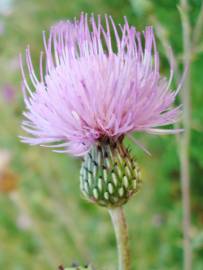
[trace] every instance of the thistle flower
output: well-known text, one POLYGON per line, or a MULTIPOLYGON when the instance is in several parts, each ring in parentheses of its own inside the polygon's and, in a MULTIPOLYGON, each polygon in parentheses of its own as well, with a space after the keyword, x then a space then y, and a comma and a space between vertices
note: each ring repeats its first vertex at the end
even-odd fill
POLYGON ((82 13, 79 20, 60 22, 51 28, 48 40, 43 34, 46 60, 46 70, 43 69, 43 56, 40 57, 40 75, 38 79, 33 67, 29 47, 26 51, 26 59, 29 75, 30 87, 22 67, 24 97, 26 108, 24 115, 26 119, 22 125, 24 130, 29 133, 32 137, 22 137, 22 141, 34 145, 38 144, 49 147, 53 147, 56 152, 67 152, 77 156, 85 156, 85 160, 81 170, 81 181, 82 189, 87 196, 102 205, 108 204, 112 206, 117 201, 124 203, 132 193, 137 191, 140 178, 139 168, 127 149, 123 146, 123 139, 125 135, 129 135, 135 132, 143 132, 157 134, 172 134, 179 130, 162 129, 167 125, 173 124, 178 120, 180 113, 180 107, 172 107, 180 87, 176 91, 171 91, 170 87, 173 75, 172 68, 169 80, 159 74, 159 59, 152 27, 147 27, 143 33, 137 32, 135 27, 129 25, 126 18, 123 25, 116 26, 111 16, 105 16, 105 24, 103 27, 100 16, 96 18, 82 13), (116 194, 113 199, 109 194, 116 194))

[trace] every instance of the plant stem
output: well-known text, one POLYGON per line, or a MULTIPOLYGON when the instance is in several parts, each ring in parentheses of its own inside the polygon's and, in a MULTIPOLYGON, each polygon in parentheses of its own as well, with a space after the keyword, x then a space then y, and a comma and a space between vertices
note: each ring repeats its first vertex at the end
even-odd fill
POLYGON ((125 219, 124 212, 122 207, 117 207, 119 208, 113 208, 109 209, 109 211, 114 228, 115 233, 117 242, 119 266, 119 270, 130 270, 130 254, 128 236, 128 231, 127 224, 125 219))
POLYGON ((201 37, 203 25, 203 3, 202 1, 201 8, 199 14, 197 18, 196 24, 193 31, 193 47, 196 47, 198 44, 199 40, 201 37))
POLYGON ((190 99, 191 77, 191 73, 190 69, 191 61, 191 46, 192 48, 191 39, 191 25, 190 25, 188 8, 189 8, 187 0, 181 0, 180 3, 182 24, 183 30, 183 45, 184 51, 183 64, 185 68, 188 67, 187 77, 184 83, 183 88, 182 97, 181 95, 183 106, 183 120, 184 132, 181 137, 180 144, 181 183, 182 194, 183 216, 183 237, 184 257, 184 261, 183 270, 192 270, 192 253, 190 235, 191 220, 190 199, 190 165, 189 158, 190 136, 190 128, 191 108, 190 99))

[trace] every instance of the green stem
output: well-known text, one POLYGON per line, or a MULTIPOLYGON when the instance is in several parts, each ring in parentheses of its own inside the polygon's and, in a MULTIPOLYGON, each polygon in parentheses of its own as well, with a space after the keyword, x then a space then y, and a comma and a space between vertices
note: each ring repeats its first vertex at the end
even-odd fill
POLYGON ((109 211, 114 228, 115 233, 117 242, 118 253, 119 261, 119 270, 130 270, 130 253, 128 239, 128 231, 127 224, 125 219, 124 212, 122 207, 118 207, 116 208, 110 208, 109 211))
POLYGON ((187 77, 184 82, 182 94, 183 114, 183 122, 184 132, 181 137, 180 146, 180 158, 181 180, 182 197, 183 213, 183 258, 184 256, 183 269, 186 270, 192 270, 192 259, 191 234, 191 223, 190 188, 190 158, 189 154, 190 146, 191 120, 191 65, 191 55, 192 49, 191 30, 191 25, 189 15, 189 0, 180 0, 181 16, 183 32, 183 47, 184 51, 183 56, 183 62, 184 68, 188 67, 187 77))

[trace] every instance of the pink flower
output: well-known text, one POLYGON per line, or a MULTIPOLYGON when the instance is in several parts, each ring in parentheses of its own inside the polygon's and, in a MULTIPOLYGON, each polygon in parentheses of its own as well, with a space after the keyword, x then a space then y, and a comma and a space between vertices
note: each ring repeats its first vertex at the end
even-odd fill
POLYGON ((106 137, 116 140, 122 136, 137 132, 143 132, 161 134, 176 133, 180 130, 169 130, 160 128, 167 125, 174 124, 180 116, 180 107, 172 107, 180 87, 172 92, 170 88, 173 73, 172 70, 169 81, 160 75, 159 66, 159 59, 152 27, 146 27, 143 35, 136 31, 135 27, 129 25, 126 19, 123 25, 116 26, 111 17, 105 17, 105 27, 101 22, 100 15, 96 18, 82 14, 79 20, 60 22, 51 28, 48 40, 44 37, 44 42, 46 62, 46 70, 43 71, 42 54, 40 60, 40 74, 39 79, 33 69, 29 47, 26 52, 26 59, 31 85, 30 88, 22 67, 24 97, 26 108, 24 115, 26 119, 22 125, 24 130, 29 133, 32 137, 21 137, 24 142, 34 145, 38 144, 55 148, 62 147, 62 152, 68 152, 74 155, 84 155, 96 141, 106 137))

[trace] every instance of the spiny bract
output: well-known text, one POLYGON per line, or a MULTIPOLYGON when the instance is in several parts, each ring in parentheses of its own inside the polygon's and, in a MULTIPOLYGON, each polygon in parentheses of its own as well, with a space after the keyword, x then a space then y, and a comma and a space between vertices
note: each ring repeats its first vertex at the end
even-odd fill
POLYGON ((81 189, 86 198, 94 203, 107 207, 117 207, 122 205, 126 203, 132 195, 138 191, 141 183, 141 179, 140 170, 137 163, 134 158, 130 153, 129 150, 124 147, 122 141, 116 142, 116 143, 108 140, 104 140, 93 147, 85 157, 84 161, 82 165, 80 173, 80 177, 81 189))

